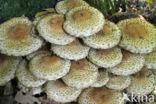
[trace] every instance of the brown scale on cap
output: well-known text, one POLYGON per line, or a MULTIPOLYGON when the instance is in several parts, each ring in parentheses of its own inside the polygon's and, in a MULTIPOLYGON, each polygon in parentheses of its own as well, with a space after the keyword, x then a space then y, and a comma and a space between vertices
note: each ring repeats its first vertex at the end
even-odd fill
POLYGON ((147 32, 146 31, 145 27, 143 25, 135 23, 131 23, 133 24, 129 24, 127 25, 125 30, 126 32, 127 33, 131 36, 135 38, 143 38, 144 36, 144 34, 145 36, 147 32))
POLYGON ((73 15, 73 19, 78 22, 83 22, 91 18, 92 14, 90 11, 83 9, 85 10, 80 10, 76 11, 73 15))
POLYGON ((32 35, 31 31, 31 27, 24 24, 18 24, 16 25, 12 27, 11 26, 8 32, 9 35, 12 39, 20 41, 25 41, 28 37, 31 33, 32 35))
POLYGON ((56 63, 60 63, 61 59, 59 57, 53 56, 46 56, 46 58, 45 56, 43 60, 44 64, 45 64, 50 66, 56 64, 56 63))
POLYGON ((78 70, 83 70, 88 69, 89 65, 88 66, 88 61, 85 59, 81 59, 83 60, 76 61, 72 61, 71 64, 71 70, 75 69, 78 70))
POLYGON ((64 18, 62 17, 54 17, 56 18, 52 18, 49 22, 51 27, 57 30, 59 30, 63 31, 63 26, 64 18))
POLYGON ((91 98, 95 101, 98 101, 98 104, 103 104, 105 101, 105 104, 109 103, 111 100, 111 96, 113 95, 111 91, 110 89, 109 91, 109 89, 105 87, 100 87, 102 88, 97 88, 93 90, 92 95, 93 98, 91 98))
POLYGON ((81 4, 77 2, 73 1, 67 1, 67 3, 66 4, 68 9, 72 9, 72 8, 80 6, 81 4))
POLYGON ((105 24, 102 30, 101 30, 97 33, 96 34, 97 36, 101 36, 110 35, 112 34, 112 30, 108 24, 105 24))
POLYGON ((97 50, 98 55, 99 54, 112 55, 114 54, 114 53, 113 49, 114 50, 112 47, 111 49, 103 50, 105 49, 97 50))

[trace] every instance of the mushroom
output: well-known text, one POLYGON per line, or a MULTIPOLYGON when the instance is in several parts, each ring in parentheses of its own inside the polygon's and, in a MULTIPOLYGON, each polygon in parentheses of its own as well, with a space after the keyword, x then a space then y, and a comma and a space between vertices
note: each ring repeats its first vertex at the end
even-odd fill
POLYGON ((145 66, 149 69, 156 69, 156 51, 154 51, 150 53, 144 55, 145 59, 145 66))
POLYGON ((97 33, 93 35, 88 37, 84 37, 83 39, 84 43, 93 48, 98 49, 106 49, 114 47, 119 44, 120 39, 121 37, 121 33, 118 27, 118 26, 111 22, 107 20, 108 21, 105 21, 103 28, 98 32, 97 33))
POLYGON ((150 69, 150 72, 151 70, 153 74, 155 79, 154 88, 152 92, 152 94, 156 96, 156 70, 154 69, 150 69))
POLYGON ((34 57, 30 60, 29 66, 30 70, 37 78, 49 80, 55 80, 60 78, 66 75, 69 71, 71 63, 70 60, 62 59, 56 56, 52 55, 45 54, 42 54, 38 55, 34 57))
POLYGON ((55 8, 57 12, 57 13, 62 14, 66 14, 67 12, 68 11, 76 7, 83 6, 89 6, 89 4, 82 0, 64 0, 59 2, 58 2, 55 7, 55 8))
POLYGON ((41 38, 42 37, 47 41, 51 43, 61 45, 65 45, 71 43, 75 38, 69 35, 63 30, 64 16, 60 14, 50 14, 46 16, 45 16, 39 21, 37 25, 37 29, 39 33, 40 36, 41 34, 41 38))
POLYGON ((46 16, 50 14, 52 14, 56 13, 55 9, 53 8, 47 8, 49 9, 45 9, 41 11, 36 13, 35 16, 35 20, 34 18, 33 24, 36 26, 41 19, 46 16))
POLYGON ((109 76, 109 80, 107 84, 106 83, 106 87, 111 88, 109 89, 119 90, 123 90, 128 87, 131 83, 131 78, 128 76, 118 76, 110 74, 109 76))
POLYGON ((23 59, 20 63, 16 71, 16 76, 19 82, 26 87, 38 87, 43 85, 46 81, 46 80, 39 79, 30 72, 27 61, 23 59))
POLYGON ((129 94, 133 94, 137 96, 141 96, 151 93, 154 88, 155 80, 155 78, 152 72, 144 67, 141 71, 132 76, 131 77, 131 85, 126 89, 129 94))
POLYGON ((126 76, 133 74, 138 72, 143 68, 145 61, 143 56, 138 54, 133 54, 129 52, 124 51, 123 54, 123 58, 120 64, 116 65, 115 67, 109 68, 107 70, 112 73, 117 75, 126 76))
POLYGON ((0 86, 3 86, 4 85, 12 79, 13 79, 18 65, 19 64, 20 58, 9 56, 5 56, 7 55, 0 54, 0 86))
POLYGON ((88 88, 83 91, 80 95, 78 101, 79 104, 124 104, 124 100, 123 96, 121 92, 116 90, 112 90, 105 87, 101 87, 99 88, 88 88))
POLYGON ((121 49, 116 47, 117 48, 105 49, 107 50, 101 49, 103 50, 90 49, 88 56, 89 60, 93 63, 101 67, 108 68, 113 67, 119 64, 122 60, 122 54, 121 49))
POLYGON ((85 58, 88 54, 90 48, 87 46, 83 45, 78 41, 80 40, 75 39, 77 40, 75 40, 71 43, 67 45, 53 45, 52 43, 51 48, 51 50, 57 55, 63 58, 73 60, 77 60, 85 58))
POLYGON ((105 85, 106 85, 109 80, 108 72, 104 69, 102 68, 103 69, 99 69, 99 75, 96 82, 91 85, 91 87, 101 87, 105 85))
POLYGON ((29 54, 39 49, 42 45, 42 43, 43 41, 35 35, 32 23, 28 18, 24 17, 18 17, 11 19, 5 22, 0 25, 0 49, 1 53, 9 55, 18 56, 24 56, 29 54))
POLYGON ((48 98, 49 98, 57 102, 65 103, 69 102, 76 101, 77 97, 80 95, 81 91, 81 89, 78 89, 71 87, 68 86, 60 80, 55 80, 57 81, 50 81, 46 84, 45 88, 45 92, 47 93, 48 98))
POLYGON ((119 45, 126 50, 127 50, 133 53, 147 53, 152 52, 152 51, 156 44, 156 34, 155 36, 156 31, 155 26, 144 20, 143 20, 136 18, 132 18, 134 19, 129 19, 120 21, 118 24, 119 27, 121 31, 122 37, 122 38, 119 45))
POLYGON ((81 59, 83 60, 73 61, 71 63, 71 67, 70 71, 67 75, 62 78, 65 83, 69 86, 74 87, 79 89, 84 88, 86 88, 90 86, 97 81, 98 75, 99 75, 98 70, 98 68, 94 65, 91 63, 86 60, 88 59, 81 59))
POLYGON ((67 11, 66 18, 66 19, 63 25, 64 30, 71 35, 77 37, 85 37, 90 36, 96 33, 102 29, 105 21, 104 18, 103 14, 95 8, 87 6, 79 6, 81 7, 76 7, 72 9, 68 12, 67 11))

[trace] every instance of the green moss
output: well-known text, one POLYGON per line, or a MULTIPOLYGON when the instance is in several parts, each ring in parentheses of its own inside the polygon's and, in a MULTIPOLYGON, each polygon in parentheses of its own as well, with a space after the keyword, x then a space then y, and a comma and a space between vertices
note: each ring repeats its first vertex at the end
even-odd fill
POLYGON ((42 10, 43 9, 47 8, 51 8, 54 7, 57 1, 58 0, 0 0, 0 22, 3 22, 9 19, 14 17, 18 17, 24 15, 29 17, 30 18, 34 17, 35 13, 42 10))

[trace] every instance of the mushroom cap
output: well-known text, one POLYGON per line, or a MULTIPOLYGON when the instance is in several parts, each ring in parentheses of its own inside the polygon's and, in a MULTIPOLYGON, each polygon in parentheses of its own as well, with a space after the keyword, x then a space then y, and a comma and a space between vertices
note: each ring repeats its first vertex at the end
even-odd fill
POLYGON ((49 9, 45 9, 41 11, 36 13, 35 15, 35 19, 33 20, 33 24, 36 26, 41 19, 46 16, 50 14, 56 13, 55 9, 53 8, 47 8, 49 9))
POLYGON ((109 74, 109 80, 107 84, 106 83, 106 87, 111 88, 109 89, 119 90, 123 90, 128 87, 131 83, 131 78, 128 76, 116 76, 111 74, 110 76, 109 74))
POLYGON ((131 85, 126 89, 128 93, 133 94, 139 96, 145 95, 151 93, 154 88, 155 80, 155 78, 152 72, 149 70, 145 68, 144 68, 139 72, 137 73, 133 76, 131 76, 131 85))
POLYGON ((66 20, 63 25, 64 30, 68 33, 73 36, 80 37, 85 37, 90 36, 96 33, 102 29, 105 21, 104 18, 103 14, 95 8, 87 6, 79 6, 81 7, 76 7, 72 9, 68 12, 67 12, 66 16, 66 20))
POLYGON ((108 68, 113 67, 119 64, 122 60, 122 54, 121 49, 116 47, 117 48, 114 48, 103 50, 90 49, 88 56, 89 60, 93 63, 101 67, 108 68))
POLYGON ((60 78, 67 74, 69 71, 71 63, 70 60, 62 59, 56 56, 53 56, 45 54, 42 54, 38 55, 32 58, 32 59, 29 64, 30 70, 37 78, 49 80, 55 80, 60 78))
POLYGON ((65 83, 69 86, 74 87, 79 89, 82 88, 86 88, 90 86, 97 81, 98 75, 99 75, 98 70, 98 68, 94 65, 86 60, 87 59, 81 59, 83 60, 76 61, 72 61, 71 63, 71 67, 70 71, 67 75, 62 78, 65 83))
POLYGON ((67 12, 68 11, 76 7, 83 6, 89 6, 89 4, 82 0, 64 0, 59 2, 58 2, 55 7, 55 8, 57 12, 57 13, 62 14, 66 14, 67 12))
POLYGON ((39 33, 40 36, 41 34, 41 38, 42 37, 47 41, 51 43, 61 45, 65 45, 71 43, 75 38, 69 35, 63 30, 64 16, 60 14, 50 14, 46 16, 45 16, 39 21, 37 25, 37 29, 39 33))
POLYGON ((156 44, 156 37, 155 32, 156 34, 156 30, 154 26, 155 25, 153 25, 148 22, 147 21, 135 18, 131 19, 123 20, 118 23, 118 27, 120 28, 122 36, 122 38, 119 45, 126 50, 127 50, 133 53, 147 53, 152 52, 152 51, 156 44))
POLYGON ((11 19, 5 22, 0 25, 0 49, 1 53, 9 55, 18 56, 24 56, 29 54, 39 49, 42 45, 43 41, 35 35, 35 34, 33 30, 33 26, 31 21, 29 21, 29 19, 25 17, 17 17, 12 19, 11 19))
POLYGON ((83 91, 80 95, 78 101, 79 104, 124 104, 124 101, 123 96, 121 92, 116 90, 112 90, 105 87, 101 87, 99 88, 88 88, 83 91))
POLYGON ((103 27, 104 28, 100 30, 100 31, 93 35, 88 37, 84 37, 83 39, 84 43, 91 47, 95 48, 96 49, 106 49, 111 48, 119 44, 120 38, 121 38, 121 34, 120 30, 117 25, 114 24, 114 23, 107 20, 107 22, 106 20, 103 27))
POLYGON ((50 81, 46 84, 45 89, 46 92, 48 97, 49 98, 57 102, 65 103, 75 101, 80 94, 81 93, 81 89, 78 89, 71 87, 68 86, 61 81, 59 80, 55 80, 57 81, 50 81))
POLYGON ((27 60, 22 60, 19 65, 16 71, 16 76, 20 83, 26 87, 38 87, 42 85, 47 81, 45 80, 39 79, 32 74, 29 69, 28 64, 26 61, 27 60))
POLYGON ((114 74, 123 76, 127 76, 135 73, 138 72, 143 68, 145 61, 143 56, 138 54, 134 54, 127 52, 123 52, 123 58, 120 64, 116 65, 115 67, 109 68, 108 67, 108 71, 114 74))
POLYGON ((53 45, 52 43, 51 48, 51 50, 57 55, 63 58, 73 60, 77 60, 85 58, 88 54, 90 48, 87 46, 83 45, 78 41, 80 40, 74 40, 73 42, 67 45, 53 45))
POLYGON ((108 72, 107 71, 103 69, 99 69, 99 75, 96 82, 91 85, 91 87, 101 87, 105 85, 106 85, 109 80, 108 72))
POLYGON ((18 65, 20 60, 19 58, 15 57, 8 56, 0 54, 0 86, 3 86, 4 85, 12 79, 13 79, 18 65))
POLYGON ((149 69, 156 69, 156 51, 154 51, 150 53, 144 55, 145 61, 145 66, 149 69))

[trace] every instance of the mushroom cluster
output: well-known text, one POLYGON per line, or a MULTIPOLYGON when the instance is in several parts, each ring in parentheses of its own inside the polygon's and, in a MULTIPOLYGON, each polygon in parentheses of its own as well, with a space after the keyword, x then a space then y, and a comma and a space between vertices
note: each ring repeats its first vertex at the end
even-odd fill
POLYGON ((122 20, 117 24, 105 19, 102 13, 82 0, 64 0, 58 2, 55 7, 55 9, 48 9, 44 12, 38 13, 35 17, 34 21, 30 21, 27 17, 16 17, 1 24, 0 25, 0 86, 2 86, 15 77, 18 79, 20 88, 37 89, 41 89, 47 94, 48 98, 60 103, 77 102, 80 104, 124 104, 123 92, 129 94, 134 94, 138 96, 146 95, 152 93, 156 85, 156 76, 155 72, 156 68, 156 27, 144 20, 137 18, 122 20))

